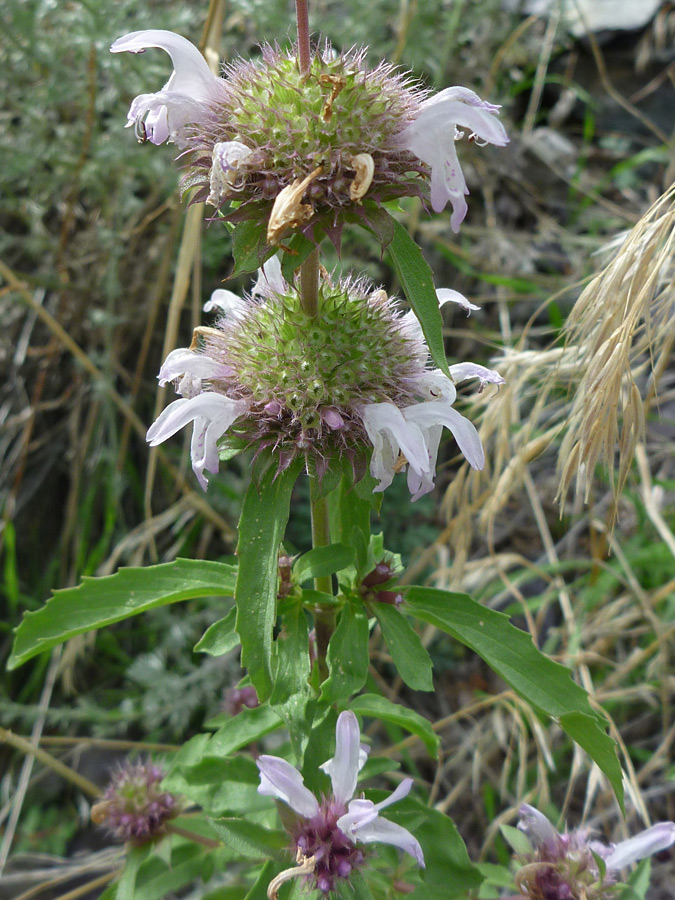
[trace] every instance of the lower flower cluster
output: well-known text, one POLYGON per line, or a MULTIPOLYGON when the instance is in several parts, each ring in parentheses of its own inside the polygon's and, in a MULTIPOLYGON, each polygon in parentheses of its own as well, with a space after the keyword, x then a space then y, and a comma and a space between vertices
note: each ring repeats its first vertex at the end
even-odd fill
MULTIPOLYGON (((471 466, 481 469, 484 463, 483 447, 474 425, 452 407, 457 394, 453 382, 440 371, 428 368, 428 349, 414 313, 402 314, 386 293, 362 279, 334 284, 325 274, 319 292, 319 315, 310 317, 303 312, 297 288, 284 280, 276 257, 265 265, 250 295, 242 299, 228 291, 218 290, 204 309, 220 313, 215 327, 195 330, 201 344, 171 352, 160 369, 160 383, 174 382, 181 397, 167 407, 148 431, 148 441, 156 446, 193 421, 192 466, 203 489, 207 486, 206 472, 218 472, 219 450, 227 446, 269 448, 277 454, 280 472, 298 455, 310 458, 320 477, 334 460, 345 457, 351 461, 356 476, 363 474, 370 453, 370 472, 379 481, 376 490, 385 490, 397 471, 408 466, 408 484, 414 500, 431 490, 442 429, 448 427, 471 466)), ((455 380, 476 377, 482 382, 502 383, 498 373, 469 362, 449 367, 455 380)), ((453 301, 471 310, 471 304, 454 291, 439 291, 439 302, 453 301)))
POLYGON ((276 756, 261 755, 256 762, 260 772, 259 793, 273 797, 288 805, 295 815, 288 829, 292 837, 294 854, 298 860, 305 859, 305 867, 295 871, 306 876, 312 886, 325 894, 335 889, 336 880, 348 878, 364 862, 364 852, 356 845, 377 842, 393 845, 411 855, 420 866, 424 868, 424 856, 419 842, 407 829, 379 816, 381 810, 408 795, 413 779, 405 778, 390 796, 377 804, 364 798, 354 798, 359 773, 367 759, 367 750, 360 742, 360 730, 355 714, 346 710, 337 719, 335 755, 320 767, 331 778, 332 794, 319 801, 305 785, 301 774, 285 760, 276 756))

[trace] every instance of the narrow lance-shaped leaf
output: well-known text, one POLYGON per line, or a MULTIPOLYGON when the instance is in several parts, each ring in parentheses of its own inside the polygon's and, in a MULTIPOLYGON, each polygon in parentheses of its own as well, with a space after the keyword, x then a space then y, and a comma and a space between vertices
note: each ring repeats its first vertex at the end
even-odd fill
POLYGON ((154 608, 184 600, 210 596, 231 595, 234 591, 237 568, 231 565, 212 561, 179 559, 174 562, 141 568, 123 568, 113 575, 97 578, 85 577, 78 587, 54 591, 54 596, 39 610, 27 613, 17 629, 13 652, 8 663, 9 670, 15 668, 34 656, 78 634, 112 624, 154 608))
POLYGON ((421 715, 410 709, 399 704, 394 703, 386 698, 375 694, 364 694, 352 700, 349 708, 358 715, 364 715, 392 723, 419 737, 425 745, 430 755, 436 758, 440 745, 440 740, 433 730, 430 722, 421 715))
POLYGON ((438 301, 433 281, 433 274, 420 249, 403 226, 394 220, 394 238, 387 249, 393 266, 407 299, 420 323, 432 358, 435 364, 449 376, 449 372, 445 354, 442 330, 443 324, 438 301))
POLYGON ((258 481, 252 480, 244 499, 240 520, 238 549, 239 569, 235 592, 237 608, 236 628, 241 638, 242 650, 242 665, 246 667, 261 701, 268 699, 272 686, 271 656, 272 631, 276 617, 276 608, 278 573, 278 551, 287 524, 292 490, 303 461, 298 459, 279 475, 272 464, 258 481))
POLYGON ((308 736, 311 723, 306 714, 306 709, 310 691, 308 680, 310 673, 310 663, 307 619, 302 605, 298 604, 283 615, 283 629, 274 643, 275 661, 274 686, 269 700, 270 704, 286 722, 295 754, 300 762, 302 755, 302 748, 308 736))
POLYGON ((393 662, 401 677, 408 686, 414 690, 433 691, 432 670, 432 662, 418 635, 400 610, 385 603, 373 602, 371 607, 377 618, 385 641, 393 662))
POLYGON ((364 610, 349 604, 343 608, 336 628, 331 638, 327 653, 327 662, 330 674, 328 679, 324 682, 321 700, 326 703, 339 703, 361 689, 366 680, 369 662, 368 647, 368 621, 364 610))
POLYGON ((535 708, 556 718, 573 739, 582 738, 584 747, 607 776, 621 805, 623 801, 621 772, 614 743, 603 729, 603 718, 591 707, 587 693, 573 681, 569 670, 545 656, 535 646, 530 635, 511 625, 507 616, 483 606, 467 595, 421 587, 411 587, 406 596, 408 609, 414 616, 439 628, 475 651, 501 677, 535 708), (592 722, 596 728, 589 729, 592 722))

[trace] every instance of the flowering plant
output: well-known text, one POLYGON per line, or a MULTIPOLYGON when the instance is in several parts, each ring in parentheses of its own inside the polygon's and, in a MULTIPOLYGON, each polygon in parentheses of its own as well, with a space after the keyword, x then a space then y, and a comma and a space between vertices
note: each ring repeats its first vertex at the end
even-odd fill
MULTIPOLYGON (((369 646, 374 632, 381 637, 396 675, 409 691, 434 691, 433 662, 421 632, 446 635, 474 652, 501 678, 533 717, 549 717, 597 763, 623 805, 622 772, 603 716, 563 666, 548 658, 507 616, 463 593, 414 584, 371 521, 383 494, 402 471, 413 501, 432 491, 445 428, 468 466, 480 470, 491 458, 473 421, 456 409, 457 384, 472 378, 494 395, 504 381, 499 372, 475 362, 447 362, 441 308, 452 302, 468 313, 479 308, 450 287, 435 289, 431 269, 390 201, 414 196, 440 214, 450 203, 449 227, 456 232, 466 215, 468 190, 459 159, 469 142, 503 147, 508 140, 497 105, 458 85, 433 94, 386 62, 370 68, 362 49, 336 53, 326 41, 310 47, 306 0, 298 0, 298 42, 287 48, 265 45, 257 61, 234 61, 216 74, 193 43, 169 30, 136 31, 115 40, 111 52, 141 53, 156 47, 169 53, 174 69, 163 89, 134 97, 126 120, 142 142, 177 144, 186 170, 181 187, 194 205, 231 236, 236 275, 259 271, 249 294, 217 289, 203 308, 209 323, 196 326, 189 345, 170 349, 159 370, 160 386, 173 385, 179 396, 162 409, 146 433, 153 448, 192 425, 190 453, 195 485, 212 492, 222 468, 234 455, 248 453, 251 471, 241 508, 235 559, 186 559, 120 571, 59 593, 18 628, 12 666, 71 637, 166 604, 218 597, 223 610, 194 648, 217 658, 239 647, 246 679, 228 693, 227 714, 176 751, 166 774, 151 762, 120 769, 91 815, 125 845, 126 866, 104 900, 161 895, 147 888, 158 860, 168 861, 167 890, 183 887, 173 879, 216 871, 234 900, 287 899, 304 890, 363 900, 390 900, 393 891, 439 900, 473 897, 484 879, 449 817, 430 798, 413 797, 413 777, 394 774, 399 755, 409 770, 429 764, 405 755, 407 739, 369 759, 359 724, 370 719, 375 734, 407 732, 440 767, 440 738, 427 718, 394 699, 385 682, 373 679, 369 646), (325 238, 339 250, 343 230, 355 227, 375 233, 402 288, 400 301, 361 274, 338 278, 320 264, 325 238), (308 483, 312 546, 302 553, 284 539, 300 479, 308 483), (356 794, 361 773, 398 781, 394 791, 379 799, 356 794)), ((595 842, 583 831, 561 834, 533 807, 523 806, 520 826, 527 839, 516 880, 521 900, 606 900, 626 864, 674 843, 675 825, 665 822, 613 848, 595 842)))

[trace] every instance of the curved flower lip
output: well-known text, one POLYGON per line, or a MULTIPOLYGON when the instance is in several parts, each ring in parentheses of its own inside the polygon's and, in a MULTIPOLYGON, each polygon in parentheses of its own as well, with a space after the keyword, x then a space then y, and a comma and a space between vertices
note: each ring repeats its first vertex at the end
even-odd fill
MULTIPOLYGON (((412 786, 412 779, 405 779, 389 797, 377 804, 363 798, 352 799, 359 773, 365 762, 367 754, 360 742, 360 729, 354 712, 346 711, 339 715, 336 727, 336 754, 320 767, 331 777, 334 801, 343 807, 348 804, 347 811, 337 821, 337 828, 350 840, 363 843, 382 842, 398 847, 414 857, 420 866, 425 866, 421 845, 407 829, 379 817, 379 811, 407 796, 412 786)), ((301 774, 286 761, 278 757, 262 755, 255 761, 261 773, 261 782, 257 792, 283 801, 302 817, 311 818, 320 812, 320 806, 313 794, 306 788, 301 774)))
POLYGON ((140 53, 149 48, 159 48, 165 50, 171 57, 174 69, 169 79, 160 92, 138 95, 132 103, 128 115, 127 127, 136 126, 147 139, 158 145, 168 140, 179 140, 184 126, 189 123, 199 121, 204 115, 204 104, 217 99, 221 93, 223 80, 212 73, 206 61, 198 49, 187 39, 173 32, 164 30, 143 30, 130 33, 116 40, 109 49, 114 53, 125 52, 140 53))
POLYGON ((499 107, 481 100, 473 91, 462 87, 450 87, 422 102, 417 117, 400 135, 401 145, 414 154, 431 168, 431 201, 434 212, 441 212, 449 200, 453 207, 451 226, 456 233, 466 214, 468 207, 464 198, 468 191, 455 148, 455 140, 462 136, 460 128, 470 129, 471 135, 485 142, 504 147, 509 139, 503 126, 496 117, 499 107))
POLYGON ((158 375, 159 384, 164 385, 186 374, 202 379, 214 378, 226 374, 222 365, 210 357, 185 348, 179 348, 170 352, 163 364, 158 375))
POLYGON ((610 845, 610 852, 605 858, 605 864, 609 870, 620 870, 637 861, 671 847, 675 842, 675 822, 662 822, 650 827, 639 834, 615 845, 610 845))
POLYGON ((248 402, 243 400, 235 401, 221 394, 205 392, 190 398, 184 398, 174 401, 167 406, 148 430, 146 439, 151 446, 156 446, 172 436, 191 421, 194 422, 191 450, 192 468, 202 488, 206 491, 208 482, 204 474, 205 470, 213 474, 218 473, 219 463, 217 442, 239 416, 248 410, 248 402))

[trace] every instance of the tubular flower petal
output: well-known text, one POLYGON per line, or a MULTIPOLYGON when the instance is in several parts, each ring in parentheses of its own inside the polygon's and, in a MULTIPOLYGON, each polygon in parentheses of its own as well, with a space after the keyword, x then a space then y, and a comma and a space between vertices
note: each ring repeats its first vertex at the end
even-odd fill
POLYGON ((504 128, 496 117, 499 107, 481 100, 473 91, 462 87, 450 87, 422 102, 420 110, 414 122, 403 131, 400 137, 402 147, 413 153, 431 168, 431 203, 435 212, 441 212, 449 200, 453 207, 451 226, 456 233, 466 214, 468 206, 465 199, 468 189, 457 155, 455 142, 463 137, 462 127, 469 129, 471 137, 502 147, 509 141, 504 128))
POLYGON ((203 56, 191 42, 174 32, 162 30, 145 30, 130 33, 116 40, 110 48, 113 53, 125 52, 140 53, 149 48, 159 48, 165 50, 170 56, 174 66, 173 72, 160 92, 138 95, 132 103, 128 115, 127 127, 134 126, 138 135, 158 145, 168 140, 183 143, 185 126, 202 120, 208 112, 208 104, 217 101, 222 94, 223 80, 213 74, 203 56))
POLYGON ((146 439, 151 446, 156 446, 173 435, 191 421, 194 422, 191 449, 192 467, 202 488, 206 490, 208 482, 203 472, 217 473, 219 460, 217 442, 237 419, 247 411, 248 403, 244 400, 236 401, 219 394, 205 392, 190 398, 185 398, 174 401, 163 411, 148 431, 146 439))
POLYGON ((379 842, 393 845, 408 853, 423 867, 424 859, 420 844, 408 830, 378 816, 381 810, 408 795, 413 779, 405 779, 389 797, 377 804, 363 798, 353 799, 359 772, 364 765, 367 754, 360 742, 360 730, 355 716, 350 710, 340 714, 336 727, 336 749, 334 757, 320 767, 332 778, 333 794, 319 801, 306 789, 301 775, 286 761, 278 757, 262 756, 256 761, 261 774, 259 793, 275 797, 290 806, 300 817, 291 830, 295 852, 300 851, 304 857, 315 857, 314 871, 306 877, 313 879, 313 886, 323 893, 333 890, 336 880, 347 877, 363 863, 364 855, 354 844, 379 842))
POLYGON ((675 843, 675 822, 663 822, 655 825, 634 836, 615 845, 610 845, 610 852, 605 858, 605 863, 608 869, 618 871, 644 858, 667 849, 675 843))
POLYGON ((304 785, 304 781, 301 774, 288 762, 278 757, 262 755, 256 760, 260 773, 261 781, 257 791, 261 794, 274 797, 284 802, 300 815, 306 818, 310 818, 319 813, 319 804, 315 797, 304 785))

